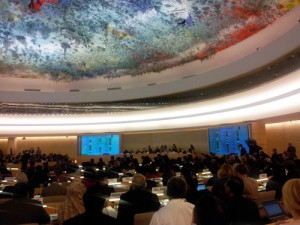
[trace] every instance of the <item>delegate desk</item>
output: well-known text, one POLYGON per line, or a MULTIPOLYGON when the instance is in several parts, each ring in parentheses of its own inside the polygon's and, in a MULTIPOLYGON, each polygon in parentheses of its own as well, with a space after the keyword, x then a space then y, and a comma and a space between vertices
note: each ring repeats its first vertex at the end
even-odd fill
POLYGON ((270 178, 265 175, 267 174, 261 174, 259 178, 260 179, 257 179, 258 186, 258 190, 259 192, 264 191, 266 191, 266 186, 269 179, 270 178))
POLYGON ((2 190, 3 190, 5 186, 14 186, 17 182, 17 180, 15 180, 15 177, 7 177, 3 180, 0 180, 0 192, 2 192, 2 190))
MULTIPOLYGON (((125 192, 113 192, 110 197, 106 199, 106 206, 103 210, 103 213, 115 218, 117 218, 119 201, 120 201, 120 196, 125 192)), ((161 206, 165 206, 169 201, 168 197, 166 195, 166 186, 161 186, 163 187, 153 187, 152 189, 152 193, 156 194, 160 200, 161 206)))
POLYGON ((196 174, 197 175, 198 183, 201 184, 206 184, 208 180, 209 179, 213 177, 212 173, 208 170, 207 169, 203 170, 203 171, 196 174))

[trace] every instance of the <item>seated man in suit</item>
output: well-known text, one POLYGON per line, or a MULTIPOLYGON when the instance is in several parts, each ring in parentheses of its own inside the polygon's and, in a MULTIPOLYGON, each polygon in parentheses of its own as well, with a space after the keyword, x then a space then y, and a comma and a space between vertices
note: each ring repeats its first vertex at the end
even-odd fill
POLYGON ((61 185, 57 182, 57 178, 56 176, 52 176, 51 178, 51 182, 50 186, 46 187, 43 188, 41 192, 41 196, 43 197, 50 196, 62 195, 66 195, 67 191, 67 189, 66 187, 61 185))
POLYGON ((140 213, 155 211, 159 210, 160 204, 158 196, 146 190, 146 177, 141 174, 135 174, 132 180, 132 184, 129 191, 125 193, 120 196, 120 200, 117 219, 119 222, 119 224, 129 225, 133 225, 134 221, 134 215, 140 213))
POLYGON ((244 184, 242 179, 238 177, 231 177, 226 181, 225 186, 225 192, 227 196, 226 203, 229 209, 231 215, 232 221, 232 225, 238 225, 242 224, 253 225, 257 225, 261 224, 262 221, 261 221, 257 204, 253 201, 243 196, 244 188, 244 184))
MULTIPOLYGON (((15 190, 12 191, 12 195, 8 198, 0 199, 0 225, 21 224, 33 223, 44 224, 48 224, 50 221, 50 217, 43 207, 41 202, 28 198, 28 189, 24 188, 25 191, 20 191, 14 192, 15 190)), ((19 187, 15 189, 17 190, 19 188, 19 187)))

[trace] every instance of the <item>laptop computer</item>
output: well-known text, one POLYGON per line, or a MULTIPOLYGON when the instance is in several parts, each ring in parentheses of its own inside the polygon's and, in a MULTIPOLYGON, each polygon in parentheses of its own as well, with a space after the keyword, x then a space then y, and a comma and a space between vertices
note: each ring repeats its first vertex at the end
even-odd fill
POLYGON ((285 212, 282 207, 279 201, 277 200, 271 200, 269 201, 262 202, 262 206, 265 210, 270 221, 271 222, 275 222, 279 220, 285 220, 290 218, 285 214, 285 212))
POLYGON ((205 190, 206 190, 206 185, 204 184, 198 184, 197 189, 198 191, 205 190))

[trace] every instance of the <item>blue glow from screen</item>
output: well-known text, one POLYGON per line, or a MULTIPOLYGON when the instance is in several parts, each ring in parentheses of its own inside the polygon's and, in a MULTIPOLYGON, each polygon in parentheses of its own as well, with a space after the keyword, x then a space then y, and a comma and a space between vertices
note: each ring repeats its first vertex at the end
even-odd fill
POLYGON ((93 156, 100 155, 115 155, 119 154, 120 144, 120 136, 116 134, 112 134, 114 135, 102 135, 86 136, 82 136, 81 139, 81 152, 80 150, 81 155, 93 156))
POLYGON ((209 129, 208 134, 209 132, 209 151, 212 153, 219 155, 224 155, 235 154, 239 155, 241 154, 241 150, 238 146, 238 144, 241 144, 245 148, 247 152, 249 152, 248 145, 247 147, 246 141, 248 140, 249 136, 249 128, 246 124, 241 126, 234 126, 217 128, 213 128, 209 129))

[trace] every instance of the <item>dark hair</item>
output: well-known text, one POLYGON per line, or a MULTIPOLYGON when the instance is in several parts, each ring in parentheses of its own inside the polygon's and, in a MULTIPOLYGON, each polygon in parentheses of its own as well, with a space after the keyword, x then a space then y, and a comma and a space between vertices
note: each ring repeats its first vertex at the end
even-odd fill
POLYGON ((101 181, 105 180, 108 176, 106 172, 104 171, 99 170, 97 173, 97 178, 100 182, 101 181))
POLYGON ((186 182, 190 189, 197 189, 198 184, 198 180, 196 175, 189 175, 191 174, 185 176, 185 178, 186 182))
POLYGON ((230 189, 232 193, 236 196, 240 196, 243 195, 244 189, 244 184, 242 179, 238 177, 232 177, 227 180, 225 185, 227 185, 230 189))
POLYGON ((92 186, 86 190, 86 191, 83 196, 83 201, 86 211, 92 211, 97 212, 102 211, 103 208, 105 203, 105 199, 102 194, 101 191, 100 187, 96 185, 97 186, 92 186))
POLYGON ((193 216, 195 224, 200 225, 227 225, 231 224, 230 215, 230 214, 227 207, 224 202, 217 197, 217 196, 211 194, 207 194, 198 199, 198 200, 195 205, 194 211, 193 212, 193 216))
POLYGON ((186 182, 182 177, 178 177, 174 176, 169 179, 167 183, 167 194, 169 197, 174 199, 179 198, 183 198, 186 196, 186 192, 187 186, 186 182))
POLYGON ((235 169, 237 173, 244 175, 247 175, 248 173, 248 169, 245 165, 241 164, 237 165, 235 169))
POLYGON ((87 168, 85 169, 83 174, 84 178, 92 180, 95 180, 97 176, 97 175, 96 171, 92 168, 87 168))

